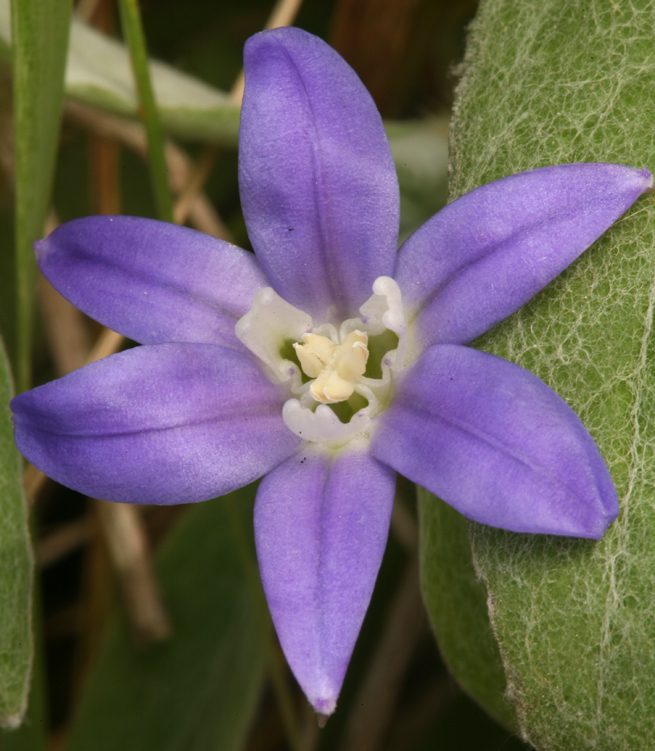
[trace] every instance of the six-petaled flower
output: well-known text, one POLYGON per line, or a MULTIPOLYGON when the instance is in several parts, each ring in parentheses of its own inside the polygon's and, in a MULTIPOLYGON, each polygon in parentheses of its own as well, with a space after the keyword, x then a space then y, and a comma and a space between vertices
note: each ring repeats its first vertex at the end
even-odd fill
POLYGON ((188 229, 131 217, 92 217, 65 224, 36 246, 40 269, 67 298, 96 319, 142 344, 17 397, 13 402, 16 442, 25 456, 54 479, 90 495, 116 501, 166 504, 201 501, 223 494, 263 476, 255 505, 255 534, 262 579, 282 647, 303 690, 319 713, 332 713, 373 588, 388 535, 397 472, 429 489, 473 520, 515 531, 600 538, 619 510, 609 473, 590 435, 567 404, 534 375, 509 362, 465 346, 519 308, 591 245, 653 183, 649 172, 613 164, 573 164, 532 170, 483 186, 448 205, 397 249, 399 210, 398 185, 387 138, 375 106, 354 72, 322 41, 298 29, 279 29, 251 37, 245 49, 246 84, 239 144, 241 200, 255 255, 188 229))

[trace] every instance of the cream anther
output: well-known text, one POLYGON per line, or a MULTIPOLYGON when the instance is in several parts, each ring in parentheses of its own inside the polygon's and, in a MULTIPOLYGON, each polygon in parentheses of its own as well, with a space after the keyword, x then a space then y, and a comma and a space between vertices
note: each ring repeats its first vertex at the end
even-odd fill
POLYGON ((368 356, 368 337, 366 333, 356 330, 346 336, 341 344, 336 344, 325 336, 309 333, 302 336, 303 344, 295 343, 294 346, 301 366, 306 375, 315 379, 310 386, 310 393, 315 400, 324 404, 341 402, 347 399, 353 394, 357 380, 365 373, 368 356))

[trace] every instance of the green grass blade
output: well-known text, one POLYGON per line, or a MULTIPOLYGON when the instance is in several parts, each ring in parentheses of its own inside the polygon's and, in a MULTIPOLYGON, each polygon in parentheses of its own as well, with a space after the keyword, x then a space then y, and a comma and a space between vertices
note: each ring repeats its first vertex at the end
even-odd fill
POLYGON ((119 0, 119 5, 123 30, 129 47, 133 70, 141 105, 140 109, 147 133, 151 180, 159 217, 163 221, 173 222, 172 199, 168 183, 167 168, 164 150, 164 141, 159 112, 156 107, 150 75, 146 44, 137 0, 119 0))
POLYGON ((42 234, 51 192, 59 131, 71 6, 67 0, 12 0, 11 6, 16 174, 16 256, 17 330, 15 370, 18 392, 27 389, 30 381, 30 356, 35 272, 36 268, 32 244, 42 234))

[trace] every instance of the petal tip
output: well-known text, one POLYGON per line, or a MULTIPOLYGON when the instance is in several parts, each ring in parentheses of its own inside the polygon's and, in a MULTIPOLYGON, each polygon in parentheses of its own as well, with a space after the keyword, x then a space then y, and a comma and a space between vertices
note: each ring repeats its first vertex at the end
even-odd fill
POLYGON ((645 181, 643 191, 645 193, 652 192, 655 190, 654 179, 652 173, 647 169, 643 169, 639 171, 645 181))
POLYGON ((611 499, 600 499, 601 507, 597 513, 591 514, 585 518, 574 521, 570 520, 562 522, 561 527, 554 528, 550 533, 556 535, 596 540, 601 540, 613 522, 617 519, 619 512, 618 498, 615 496, 611 499))
POLYGON ((320 727, 323 727, 329 716, 333 714, 336 708, 338 695, 333 695, 335 696, 325 697, 309 698, 311 704, 315 710, 320 727))
POLYGON ((244 63, 250 55, 272 42, 284 42, 285 38, 304 38, 307 42, 314 36, 299 28, 287 26, 264 30, 254 34, 247 39, 244 45, 244 63))
POLYGON ((655 187, 653 174, 647 168, 642 169, 618 165, 624 172, 625 177, 624 188, 630 192, 634 196, 633 201, 641 195, 653 192, 655 187), (636 190, 636 194, 631 192, 636 190))
POLYGON ((36 240, 33 244, 33 249, 36 255, 37 261, 40 264, 47 254, 50 244, 47 237, 39 240, 36 240))

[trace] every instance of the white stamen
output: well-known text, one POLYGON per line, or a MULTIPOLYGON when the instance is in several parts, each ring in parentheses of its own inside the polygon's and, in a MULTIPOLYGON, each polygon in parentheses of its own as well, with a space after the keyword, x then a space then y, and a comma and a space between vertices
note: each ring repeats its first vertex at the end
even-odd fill
POLYGON ((346 336, 342 344, 334 344, 329 338, 315 334, 305 334, 302 338, 303 344, 293 344, 305 375, 315 379, 310 386, 310 392, 315 400, 324 404, 344 401, 354 394, 357 381, 364 374, 368 357, 367 334, 356 329, 346 336))

